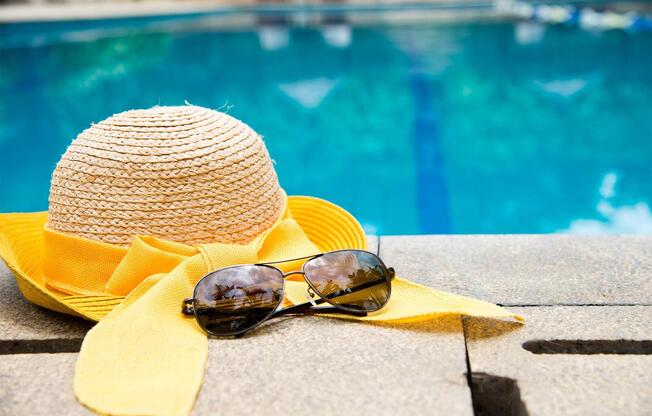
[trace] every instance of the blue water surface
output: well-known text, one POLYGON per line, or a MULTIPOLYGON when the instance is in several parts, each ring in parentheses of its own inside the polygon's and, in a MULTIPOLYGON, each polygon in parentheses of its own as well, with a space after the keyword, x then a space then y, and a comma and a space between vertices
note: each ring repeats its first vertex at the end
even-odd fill
POLYGON ((307 194, 326 198, 350 210, 371 233, 388 234, 465 233, 652 232, 652 37, 651 33, 591 32, 575 28, 506 21, 347 26, 339 23, 303 27, 261 23, 225 29, 199 18, 185 19, 183 25, 156 26, 134 22, 116 31, 120 24, 59 24, 47 30, 33 25, 0 25, 0 212, 46 210, 50 175, 65 147, 88 125, 126 109, 189 103, 223 110, 241 119, 262 134, 276 165, 283 188, 290 194, 307 194))

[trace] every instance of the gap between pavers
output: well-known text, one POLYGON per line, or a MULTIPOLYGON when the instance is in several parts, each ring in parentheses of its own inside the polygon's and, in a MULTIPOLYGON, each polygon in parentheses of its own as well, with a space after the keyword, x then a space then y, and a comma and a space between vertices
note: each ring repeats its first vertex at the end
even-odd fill
POLYGON ((476 375, 480 391, 474 390, 474 401, 488 403, 505 408, 514 408, 514 395, 519 396, 529 415, 611 415, 615 414, 646 415, 652 407, 652 355, 568 354, 535 354, 524 349, 522 343, 535 340, 576 340, 595 341, 608 340, 615 341, 622 340, 643 341, 652 339, 652 306, 585 306, 575 307, 553 306, 548 307, 511 308, 526 318, 526 325, 522 327, 501 322, 479 319, 463 318, 468 356, 472 374, 476 375), (497 398, 495 392, 500 390, 491 386, 503 382, 501 378, 513 380, 517 389, 501 391, 497 398), (494 397, 485 397, 493 393, 494 397))
POLYGON ((652 236, 510 235, 485 235, 463 236, 408 236, 382 237, 380 241, 380 255, 389 266, 395 266, 398 275, 432 287, 505 305, 532 305, 635 304, 652 305, 652 236))

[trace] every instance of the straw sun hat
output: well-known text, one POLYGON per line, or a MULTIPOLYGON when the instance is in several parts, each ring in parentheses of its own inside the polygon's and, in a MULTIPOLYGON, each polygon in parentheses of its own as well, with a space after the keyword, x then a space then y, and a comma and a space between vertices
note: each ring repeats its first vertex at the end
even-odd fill
POLYGON ((49 253, 44 244, 44 228, 53 232, 117 247, 128 247, 135 235, 147 235, 193 246, 204 243, 245 244, 273 226, 287 207, 308 238, 321 250, 365 247, 364 233, 355 219, 344 210, 324 200, 308 197, 286 197, 279 183, 266 147, 260 136, 244 123, 226 114, 197 106, 186 105, 177 107, 161 107, 123 112, 91 126, 73 141, 57 165, 52 176, 48 212, 12 214, 0 214, 0 255, 15 274, 20 289, 28 300, 46 308, 95 320, 100 319, 122 300, 123 296, 67 293, 46 284, 49 277, 43 267, 49 253))

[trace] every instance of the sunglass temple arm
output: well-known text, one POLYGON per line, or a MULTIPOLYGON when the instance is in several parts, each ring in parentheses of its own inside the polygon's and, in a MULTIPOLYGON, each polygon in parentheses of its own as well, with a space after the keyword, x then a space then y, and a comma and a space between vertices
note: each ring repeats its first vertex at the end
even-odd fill
MULTIPOLYGON (((306 303, 295 305, 291 307, 275 311, 269 319, 287 315, 304 313, 311 314, 327 313, 332 314, 345 314, 355 316, 365 316, 368 314, 363 311, 359 312, 345 311, 333 307, 313 308, 313 304, 310 302, 306 302, 306 303)), ((318 305, 326 302, 322 299, 317 299, 312 302, 318 305)))

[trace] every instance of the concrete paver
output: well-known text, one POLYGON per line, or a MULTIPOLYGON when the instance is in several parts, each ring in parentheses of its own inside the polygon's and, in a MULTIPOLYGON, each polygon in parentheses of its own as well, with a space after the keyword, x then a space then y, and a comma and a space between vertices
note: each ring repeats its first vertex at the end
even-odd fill
POLYGON ((395 267, 399 275, 437 288, 505 305, 548 305, 567 304, 571 305, 610 304, 652 304, 652 236, 513 235, 482 235, 478 236, 417 236, 381 237, 380 254, 387 264, 395 267))
POLYGON ((241 414, 245 408, 249 414, 266 415, 321 415, 344 414, 368 415, 425 414, 472 415, 470 391, 465 376, 466 369, 464 343, 460 319, 456 317, 417 325, 382 326, 318 317, 291 317, 275 323, 271 322, 250 335, 240 339, 211 340, 208 369, 202 390, 196 404, 195 415, 218 413, 222 415, 241 414))
POLYGON ((74 397, 72 383, 77 353, 59 353, 57 354, 22 354, 0 355, 0 415, 32 415, 36 416, 63 415, 88 415, 93 414, 78 403, 74 397))
MULTIPOLYGON (((464 318, 470 366, 473 373, 479 373, 508 378, 516 381, 521 400, 530 415, 646 415, 652 408, 652 355, 622 355, 608 354, 620 340, 643 341, 652 339, 652 307, 638 306, 614 307, 610 306, 570 307, 540 307, 512 308, 518 313, 526 317, 527 325, 517 328, 509 324, 477 319, 464 318), (525 342, 536 342, 546 340, 566 347, 573 353, 573 340, 591 341, 595 352, 604 354, 535 354, 522 348, 525 342)), ((488 394, 496 390, 491 386, 501 381, 484 376, 478 386, 488 394)), ((509 389, 484 400, 514 400, 514 389, 509 389)))
MULTIPOLYGON (((536 354, 523 348, 525 342, 531 349, 616 351, 618 345, 647 351, 649 345, 637 341, 652 341, 652 306, 535 306, 509 308, 527 318, 526 326, 497 321, 452 317, 427 323, 406 325, 374 325, 312 316, 275 319, 241 339, 210 339, 208 363, 203 385, 193 411, 194 415, 255 413, 260 414, 426 414, 473 415, 472 394, 467 382, 467 352, 472 375, 475 406, 505 406, 534 415, 645 414, 652 405, 652 356, 604 354, 536 354), (579 347, 572 343, 576 340, 585 341, 579 347)), ((645 303, 651 300, 650 279, 652 275, 652 237, 503 236, 450 236, 442 237, 381 237, 380 256, 404 277, 445 290, 507 304, 576 304, 645 303)), ((0 415, 31 414, 89 414, 75 399, 71 390, 76 353, 9 354, 6 350, 0 356, 0 415)), ((92 323, 40 309, 22 300, 11 273, 0 265, 0 343, 50 342, 56 347, 82 338, 92 323)), ((375 253, 379 239, 371 237, 368 249, 375 253)))

